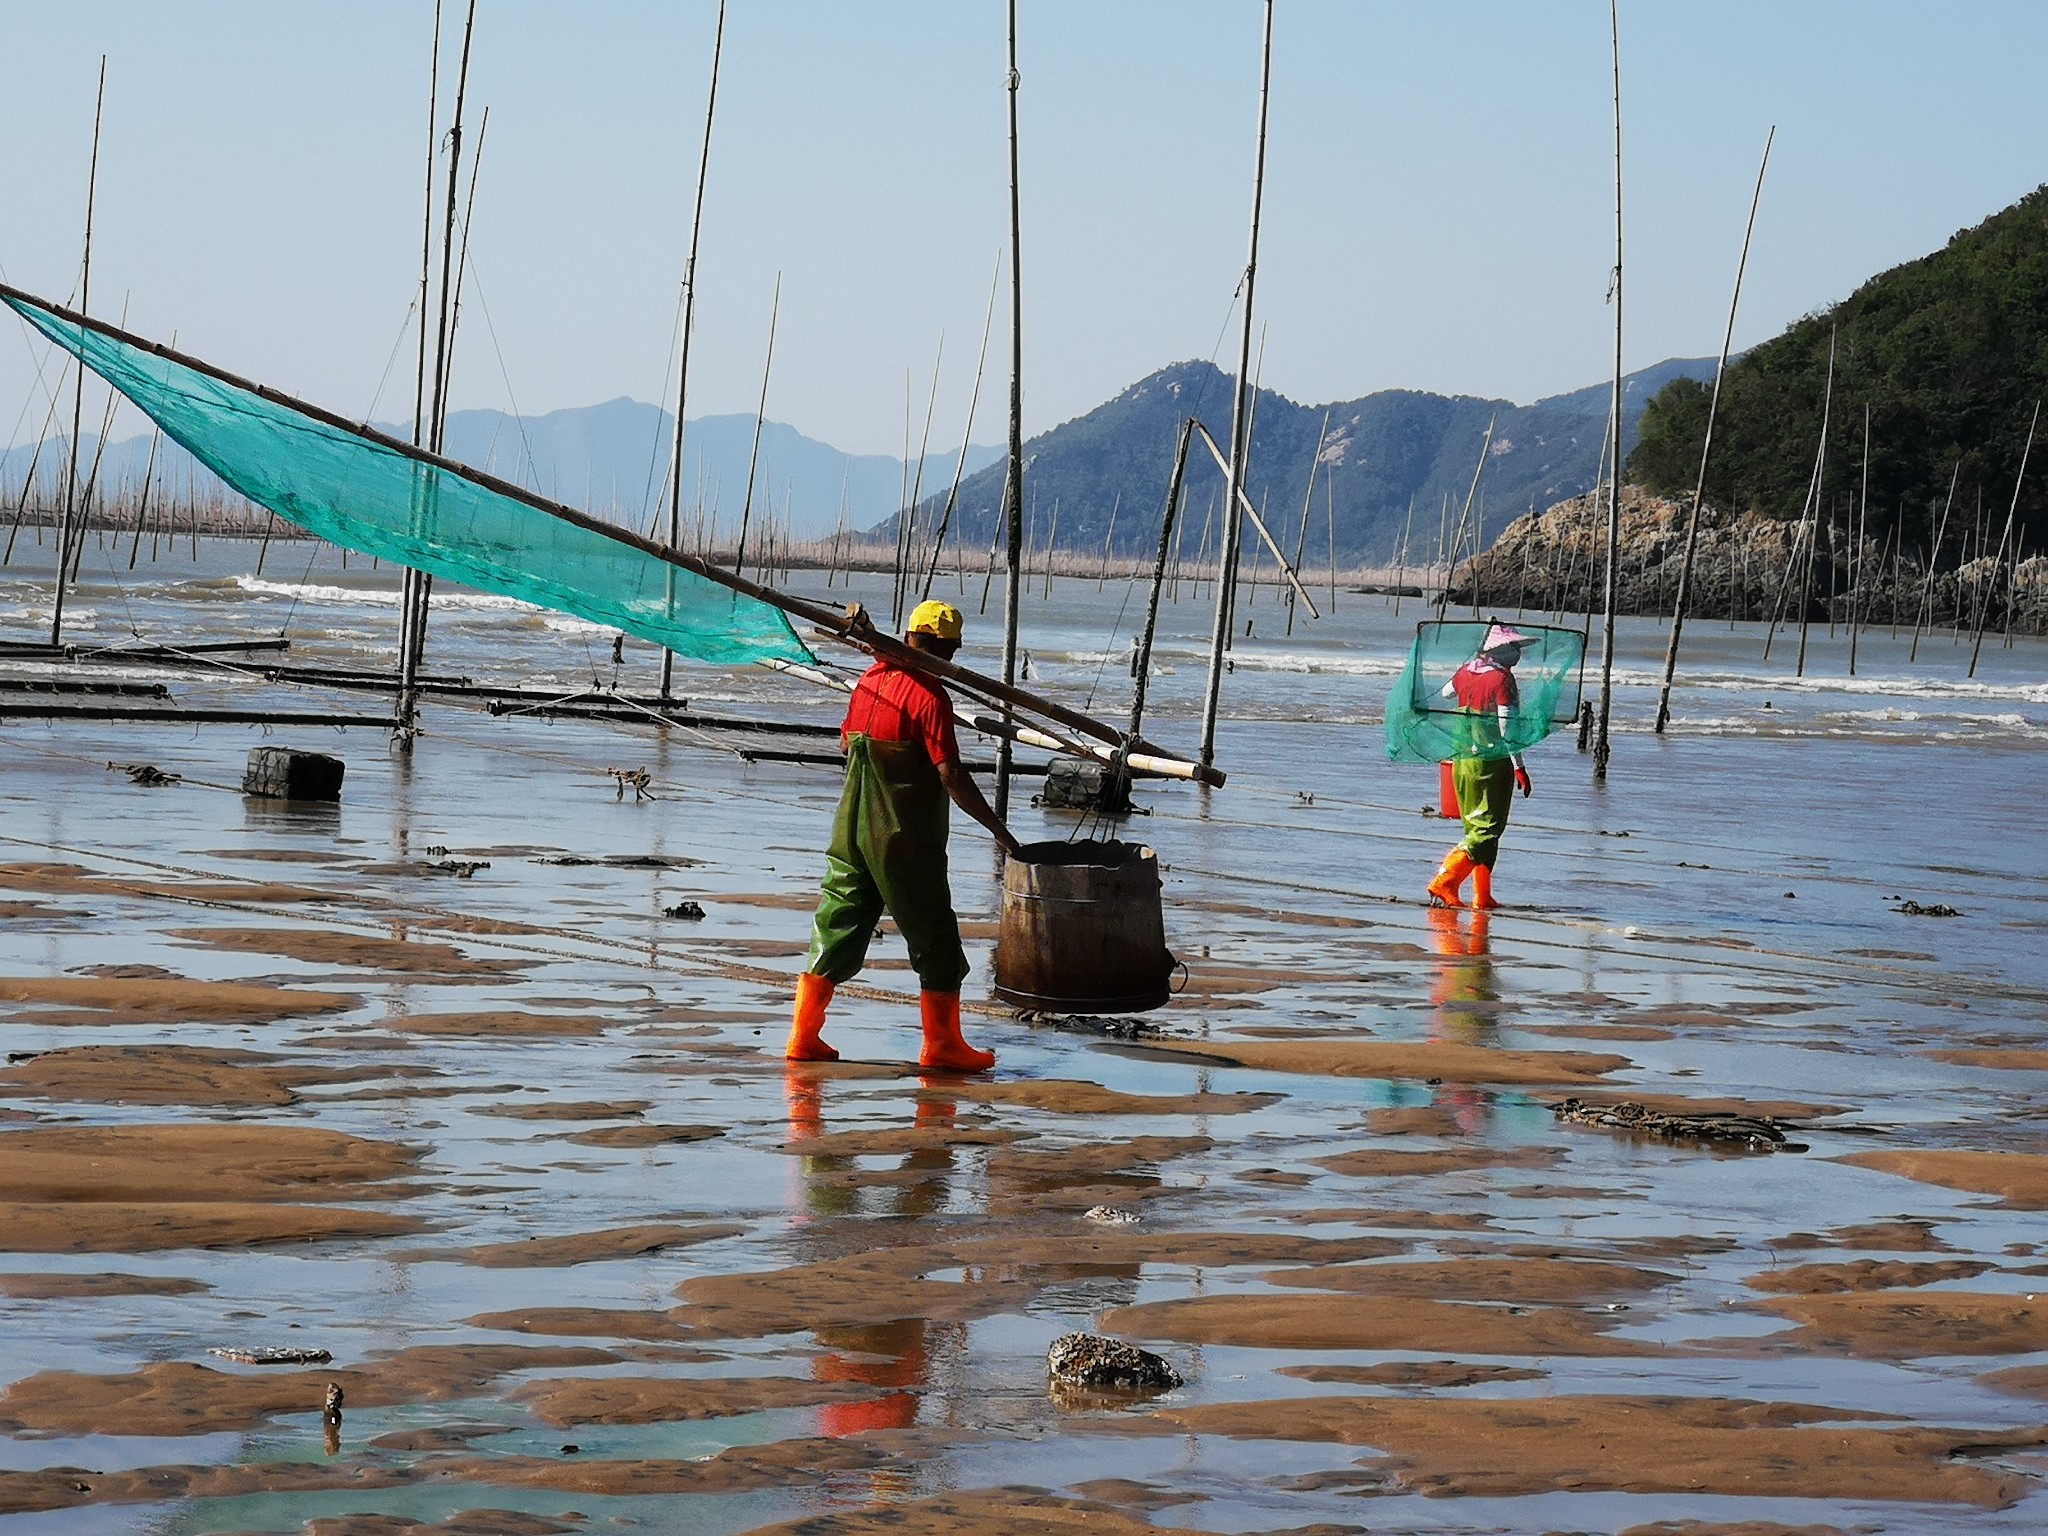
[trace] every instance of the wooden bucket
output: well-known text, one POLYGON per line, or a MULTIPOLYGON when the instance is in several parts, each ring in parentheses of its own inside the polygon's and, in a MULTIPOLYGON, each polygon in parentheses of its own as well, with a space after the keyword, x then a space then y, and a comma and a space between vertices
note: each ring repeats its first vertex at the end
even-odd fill
POLYGON ((1048 842, 1028 844, 1007 862, 993 992, 998 999, 1027 1010, 1068 1013, 1130 1013, 1161 1007, 1169 1000, 1171 975, 1176 963, 1164 940, 1159 863, 1150 847, 1114 841, 1048 842))

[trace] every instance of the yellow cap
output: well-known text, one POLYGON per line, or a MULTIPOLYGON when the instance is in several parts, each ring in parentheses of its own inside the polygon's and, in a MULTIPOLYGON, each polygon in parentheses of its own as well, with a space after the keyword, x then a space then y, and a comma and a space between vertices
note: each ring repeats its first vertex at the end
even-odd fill
POLYGON ((963 620, 960 611, 949 603, 933 600, 921 602, 914 610, 908 624, 908 632, 928 634, 944 640, 959 641, 963 633, 963 620))

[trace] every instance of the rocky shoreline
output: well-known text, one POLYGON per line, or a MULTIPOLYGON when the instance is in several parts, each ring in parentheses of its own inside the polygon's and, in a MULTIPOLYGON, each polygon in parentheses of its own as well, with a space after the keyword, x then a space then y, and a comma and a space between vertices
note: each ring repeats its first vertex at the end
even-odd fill
MULTIPOLYGON (((2048 559, 2036 554, 2013 565, 1985 555, 1929 576, 1920 560, 1867 548, 1868 569, 1859 583, 1846 536, 1822 527, 1805 604, 1807 618, 1846 621, 1853 609, 1870 623, 1912 625, 1918 617, 1929 626, 1974 625, 1981 616, 1991 631, 2036 634, 2048 633, 2048 559)), ((1597 493, 1569 499, 1509 523, 1489 549, 1460 566, 1448 594, 1449 603, 1591 613, 1601 608, 1605 570, 1605 502, 1597 493)), ((1731 513, 1710 504, 1702 511, 1688 612, 1697 617, 1760 620, 1800 617, 1801 593, 1792 562, 1802 551, 1797 524, 1751 512, 1731 513)), ((1617 611, 1630 615, 1663 615, 1674 607, 1687 524, 1682 501, 1623 487, 1617 611)))

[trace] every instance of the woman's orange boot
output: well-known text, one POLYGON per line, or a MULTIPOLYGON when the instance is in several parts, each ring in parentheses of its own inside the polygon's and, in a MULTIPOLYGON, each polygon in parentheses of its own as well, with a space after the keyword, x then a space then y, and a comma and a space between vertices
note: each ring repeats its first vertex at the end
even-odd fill
POLYGON ((1497 909, 1500 905, 1492 896, 1492 868, 1486 865, 1475 864, 1472 871, 1473 885, 1472 905, 1475 910, 1484 911, 1497 909))
POLYGON ((827 1009, 835 991, 834 983, 820 975, 804 971, 798 977, 792 1027, 785 1050, 785 1058, 794 1061, 830 1061, 838 1059, 839 1053, 821 1039, 827 1009))
POLYGON ((1466 877, 1475 867, 1474 862, 1461 846, 1454 849, 1447 855, 1435 877, 1427 887, 1428 895, 1434 903, 1449 907, 1459 907, 1464 905, 1460 895, 1460 889, 1466 877))
POLYGON ((959 992, 939 992, 926 990, 919 995, 924 1039, 918 1065, 924 1068, 960 1072, 977 1072, 993 1068, 995 1053, 971 1047, 961 1033, 959 992))

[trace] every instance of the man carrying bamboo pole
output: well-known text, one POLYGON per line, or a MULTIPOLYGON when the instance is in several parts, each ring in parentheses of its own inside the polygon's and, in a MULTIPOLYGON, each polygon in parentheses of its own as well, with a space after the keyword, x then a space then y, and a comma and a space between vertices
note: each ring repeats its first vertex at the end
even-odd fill
MULTIPOLYGON (((923 1040, 919 1063, 924 1068, 969 1072, 989 1069, 995 1055, 966 1044, 960 1029, 960 987, 969 971, 948 884, 949 800, 982 825, 1008 854, 1020 846, 962 766, 949 697, 932 677, 877 661, 856 685, 840 735, 848 767, 827 858, 828 866, 803 974, 798 977, 793 1023, 784 1056, 791 1060, 835 1060, 839 1054, 820 1037, 835 987, 860 971, 878 920, 886 909, 903 935, 919 979, 923 1040)), ((912 612, 905 640, 911 647, 950 661, 962 643, 963 617, 951 604, 926 600, 912 612)))

